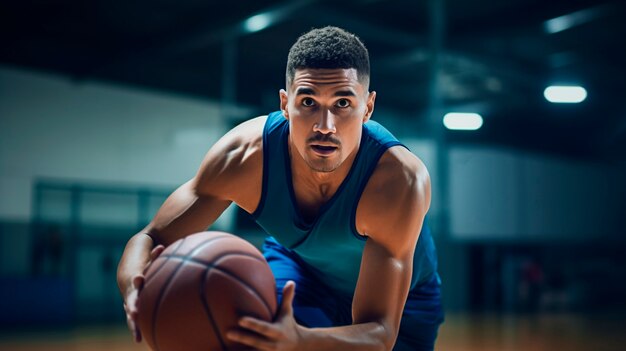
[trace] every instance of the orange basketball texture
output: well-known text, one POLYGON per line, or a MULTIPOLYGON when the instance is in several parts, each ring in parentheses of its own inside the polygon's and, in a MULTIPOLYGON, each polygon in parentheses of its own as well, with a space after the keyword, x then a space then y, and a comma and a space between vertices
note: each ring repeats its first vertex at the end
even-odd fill
POLYGON ((248 242, 231 234, 220 232, 202 232, 182 238, 166 248, 162 254, 145 269, 146 280, 138 300, 138 325, 146 342, 154 351, 237 350, 246 349, 242 345, 231 342, 225 337, 226 332, 236 327, 239 317, 250 316, 267 321, 272 321, 277 311, 276 286, 274 278, 269 266, 260 252, 248 242))

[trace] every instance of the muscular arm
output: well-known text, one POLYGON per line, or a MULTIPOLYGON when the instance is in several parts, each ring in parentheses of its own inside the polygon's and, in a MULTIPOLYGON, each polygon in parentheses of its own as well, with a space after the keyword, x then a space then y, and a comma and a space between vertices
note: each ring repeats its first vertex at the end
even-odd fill
POLYGON ((412 272, 414 251, 425 215, 430 205, 430 180, 426 168, 417 158, 404 148, 397 147, 391 149, 382 157, 363 194, 357 212, 357 229, 368 238, 364 249, 359 276, 352 305, 353 325, 328 329, 313 329, 318 342, 314 349, 335 350, 391 350, 397 337, 404 305, 409 291, 412 272))
POLYGON ((413 254, 425 215, 430 205, 430 183, 428 174, 423 164, 407 150, 399 147, 390 149, 381 159, 359 202, 356 221, 358 231, 368 237, 363 253, 360 271, 352 306, 353 325, 328 328, 307 328, 297 325, 294 320, 291 304, 294 295, 293 286, 287 285, 284 291, 280 315, 273 324, 244 317, 240 326, 266 337, 262 338, 246 332, 233 331, 228 338, 262 350, 360 350, 392 350, 397 337, 401 318, 411 281, 413 254))
POLYGON ((204 230, 213 223, 229 205, 233 201, 248 211, 254 210, 260 196, 260 187, 262 167, 262 152, 261 133, 265 119, 261 117, 246 122, 229 132, 209 150, 194 178, 182 185, 169 196, 148 226, 131 238, 127 244, 123 255, 118 266, 118 286, 125 299, 130 290, 134 289, 133 280, 137 275, 141 275, 150 258, 150 252, 155 245, 161 244, 166 246, 187 235, 204 230))
POLYGON ((155 245, 161 244, 166 246, 186 235, 204 230, 216 220, 223 211, 227 208, 231 201, 214 196, 198 194, 195 186, 196 182, 195 178, 181 186, 170 195, 159 210, 157 214, 149 225, 130 239, 126 246, 118 267, 118 285, 124 297, 127 294, 134 276, 141 274, 150 257, 150 252, 155 245))

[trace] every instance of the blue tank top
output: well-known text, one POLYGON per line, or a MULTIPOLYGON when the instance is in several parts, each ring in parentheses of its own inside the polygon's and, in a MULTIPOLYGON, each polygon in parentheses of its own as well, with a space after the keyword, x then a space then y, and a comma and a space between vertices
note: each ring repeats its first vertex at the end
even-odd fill
MULTIPOLYGON (((356 229, 355 220, 357 207, 362 193, 381 156, 390 147, 402 144, 388 131, 379 124, 371 120, 364 124, 360 146, 349 173, 330 200, 321 207, 317 216, 311 223, 306 222, 299 212, 294 192, 288 146, 289 124, 280 111, 269 114, 263 132, 263 182, 261 200, 253 215, 258 224, 281 245, 295 253, 306 265, 308 270, 330 286, 350 296, 354 293, 360 269, 362 253, 367 238, 360 235, 356 229)), ((437 262, 435 247, 429 230, 425 222, 419 237, 414 256, 411 289, 421 282, 429 281, 436 272, 437 262)))

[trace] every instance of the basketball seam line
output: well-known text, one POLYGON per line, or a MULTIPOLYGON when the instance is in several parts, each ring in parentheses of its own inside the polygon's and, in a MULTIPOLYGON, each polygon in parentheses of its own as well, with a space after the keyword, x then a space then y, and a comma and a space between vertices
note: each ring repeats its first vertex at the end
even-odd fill
POLYGON ((210 270, 210 268, 205 266, 204 277, 202 281, 200 295, 201 299, 205 312, 208 317, 214 332, 217 337, 221 347, 223 351, 229 351, 223 339, 219 328, 214 318, 210 307, 205 294, 206 288, 207 277, 210 270))
MULTIPOLYGON (((172 253, 167 255, 172 255, 176 254, 182 245, 186 238, 187 237, 183 238, 175 248, 172 253)), ((164 260, 164 262, 158 267, 157 267, 155 271, 151 273, 150 277, 151 277, 157 274, 165 264, 167 261, 168 260, 164 260)), ((146 282, 147 282, 149 278, 147 275, 145 278, 146 282)), ((156 258, 158 259, 160 257, 162 256, 160 256, 156 258)), ((155 261, 156 263, 156 259, 155 258, 155 261)), ((165 256, 168 257, 170 256, 165 256)))
MULTIPOLYGON (((157 317, 158 307, 160 300, 161 296, 159 296, 159 298, 155 301, 155 305, 153 308, 153 319, 151 328, 152 330, 151 336, 154 345, 157 350, 155 351, 158 351, 159 348, 156 341, 156 337, 155 330, 156 326, 155 325, 157 317)), ((163 263, 159 266, 157 267, 155 272, 150 275, 150 277, 155 276, 167 262, 167 260, 163 260, 163 263)), ((177 252, 183 244, 187 237, 184 237, 180 242, 177 247, 175 247, 173 254, 177 252)), ((148 281, 148 277, 145 277, 146 281, 147 284, 148 281)))
MULTIPOLYGON (((155 303, 152 324, 152 336, 154 345, 156 349, 155 351, 159 351, 158 345, 156 341, 156 322, 158 318, 158 315, 160 303, 165 293, 169 288, 173 279, 184 264, 181 262, 171 275, 170 275, 165 283, 165 287, 161 291, 155 303)), ((206 240, 197 245, 195 249, 191 250, 186 257, 190 257, 202 248, 207 244, 213 241, 227 236, 225 235, 221 235, 206 240)), ((186 238, 182 239, 185 240, 186 238)))
MULTIPOLYGON (((256 259, 258 261, 263 262, 267 262, 265 259, 244 251, 232 251, 217 257, 214 261, 218 260, 229 255, 237 255, 244 256, 256 259)), ((177 255, 175 253, 162 255, 158 257, 177 258, 187 260, 187 259, 205 265, 211 265, 211 264, 203 261, 194 257, 189 257, 189 255, 177 255)))
MULTIPOLYGON (((232 272, 220 267, 216 264, 210 264, 200 260, 190 257, 172 256, 168 255, 168 258, 175 258, 181 260, 182 264, 192 261, 191 262, 204 266, 208 273, 208 269, 215 269, 225 274, 234 279, 238 282, 251 290, 263 304, 266 308, 268 312, 272 319, 275 317, 269 305, 258 291, 243 280, 237 276, 232 272)), ((218 257, 213 261, 218 261, 226 257, 233 256, 242 256, 251 257, 261 261, 258 257, 250 255, 245 253, 237 252, 231 252, 218 257)))

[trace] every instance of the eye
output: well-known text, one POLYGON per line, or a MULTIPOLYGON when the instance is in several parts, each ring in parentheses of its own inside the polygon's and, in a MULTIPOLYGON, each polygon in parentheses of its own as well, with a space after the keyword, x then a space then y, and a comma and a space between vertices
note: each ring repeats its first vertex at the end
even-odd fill
POLYGON ((341 99, 336 102, 336 106, 340 108, 346 108, 350 106, 350 101, 347 99, 341 99))
POLYGON ((314 106, 315 102, 312 98, 307 98, 309 97, 302 99, 302 105, 308 107, 314 106))

